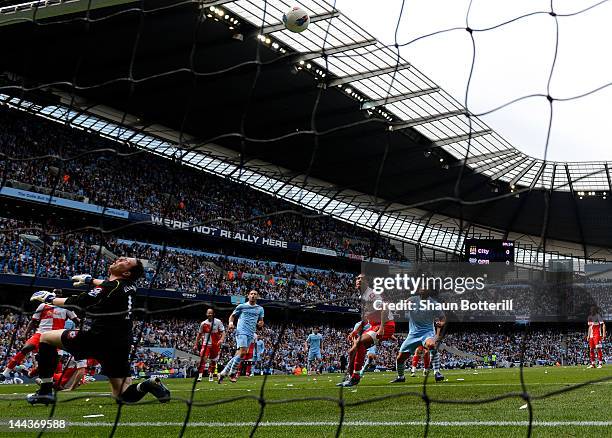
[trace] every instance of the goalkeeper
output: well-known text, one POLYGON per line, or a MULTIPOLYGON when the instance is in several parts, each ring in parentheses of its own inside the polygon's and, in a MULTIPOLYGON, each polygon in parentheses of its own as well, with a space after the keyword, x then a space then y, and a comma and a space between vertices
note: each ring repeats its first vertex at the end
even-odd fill
POLYGON ((30 301, 38 301, 57 306, 77 306, 86 310, 91 318, 91 328, 87 330, 52 330, 42 334, 39 347, 39 374, 41 385, 38 391, 27 396, 27 401, 32 404, 44 404, 55 403, 52 378, 58 362, 57 347, 70 353, 77 359, 93 358, 100 362, 103 374, 109 378, 113 397, 120 403, 134 403, 143 398, 146 393, 151 393, 162 403, 170 400, 170 392, 159 380, 152 378, 138 384, 132 384, 129 359, 133 340, 131 314, 133 296, 136 291, 135 281, 143 275, 144 269, 141 261, 135 258, 120 257, 110 266, 108 280, 99 280, 85 274, 72 277, 74 286, 89 286, 91 290, 69 298, 57 298, 53 292, 40 291, 33 294, 30 301))

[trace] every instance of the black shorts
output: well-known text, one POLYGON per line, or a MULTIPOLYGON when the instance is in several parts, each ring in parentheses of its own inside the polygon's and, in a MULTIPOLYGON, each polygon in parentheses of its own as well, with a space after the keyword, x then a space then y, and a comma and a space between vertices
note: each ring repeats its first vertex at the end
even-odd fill
POLYGON ((92 358, 98 360, 102 369, 100 373, 110 378, 119 378, 131 376, 130 365, 129 361, 131 350, 131 335, 111 333, 106 333, 88 330, 65 330, 61 336, 61 340, 64 350, 72 354, 75 360, 92 358))

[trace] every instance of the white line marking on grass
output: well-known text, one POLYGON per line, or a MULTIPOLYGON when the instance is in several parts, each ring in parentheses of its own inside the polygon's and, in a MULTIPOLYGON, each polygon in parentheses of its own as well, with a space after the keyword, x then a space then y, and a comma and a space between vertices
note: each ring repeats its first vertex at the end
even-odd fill
MULTIPOLYGON (((431 378, 426 385, 429 387, 465 387, 494 386, 521 386, 521 382, 509 383, 450 383, 436 384, 431 378)), ((424 383, 412 383, 401 385, 374 385, 360 384, 358 388, 422 388, 424 383)), ((586 382, 570 382, 556 383, 535 382, 531 383, 526 383, 526 386, 569 386, 581 384, 586 382)), ((331 387, 312 387, 305 385, 298 388, 294 387, 289 387, 273 388, 273 390, 323 390, 338 389, 331 387)), ((245 391, 247 388, 223 387, 224 386, 209 389, 215 391, 245 391)), ((602 382, 590 383, 590 385, 612 385, 612 380, 602 382)), ((174 392, 191 392, 191 389, 170 389, 174 392)))
MULTIPOLYGON (((430 426, 446 427, 499 426, 524 427, 529 425, 529 421, 430 421, 430 426)), ((426 421, 345 421, 342 426, 349 427, 378 427, 401 426, 426 426, 426 421)), ((612 426, 612 421, 533 421, 533 426, 540 427, 557 427, 574 426, 603 427, 612 426)), ((338 426, 336 421, 318 421, 308 422, 286 421, 284 422, 261 422, 258 427, 303 427, 338 426)), ((220 427, 253 427, 255 422, 190 422, 189 427, 215 428, 220 427)), ((118 427, 181 427, 183 422, 121 422, 118 427)), ((78 427, 112 427, 114 423, 110 422, 69 422, 69 426, 78 427)))
MULTIPOLYGON (((429 387, 443 388, 448 387, 464 387, 511 386, 521 386, 521 382, 511 383, 449 383, 435 384, 431 378, 426 385, 429 387)), ((420 383, 397 385, 374 385, 360 384, 358 388, 392 388, 396 389, 417 388, 422 388, 424 383, 420 383)), ((270 388, 275 391, 281 390, 292 391, 323 391, 337 389, 333 387, 310 387, 306 385, 298 387, 282 387, 270 388)), ((581 384, 586 382, 565 382, 561 383, 543 382, 526 383, 527 387, 535 386, 571 386, 581 384)), ((69 396, 108 396, 110 399, 111 393, 105 392, 97 392, 91 391, 87 392, 75 391, 69 396)), ((216 385, 212 388, 207 389, 211 391, 239 391, 248 392, 247 388, 233 388, 225 386, 220 387, 216 385)), ((17 393, 17 396, 10 394, 0 394, 0 400, 15 400, 22 399, 28 393, 24 392, 22 393, 17 393)), ((588 385, 612 385, 612 380, 607 381, 590 383, 588 385)), ((191 392, 191 389, 171 389, 172 392, 191 392)), ((196 391, 200 389, 196 387, 196 391)))

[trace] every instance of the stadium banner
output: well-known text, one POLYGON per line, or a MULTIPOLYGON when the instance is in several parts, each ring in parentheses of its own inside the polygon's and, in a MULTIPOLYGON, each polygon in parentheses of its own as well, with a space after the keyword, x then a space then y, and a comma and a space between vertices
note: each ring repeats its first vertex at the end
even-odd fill
POLYGON ((143 347, 146 349, 150 351, 161 355, 168 358, 175 358, 176 356, 176 351, 174 348, 164 347, 143 347))
POLYGON ((392 262, 389 260, 376 257, 372 257, 371 261, 374 263, 389 264, 392 262))
POLYGON ((338 256, 337 252, 333 250, 329 249, 314 247, 303 245, 301 248, 302 251, 305 252, 331 256, 335 257, 338 256))
POLYGON ((49 204, 55 206, 74 209, 99 214, 127 219, 129 216, 129 212, 122 210, 111 208, 106 208, 97 205, 63 198, 9 187, 2 187, 0 190, 0 195, 29 201, 44 204, 49 204))
POLYGON ((352 260, 363 261, 367 258, 361 255, 350 253, 346 253, 345 256, 350 259, 352 260))
POLYGON ((607 280, 612 277, 612 269, 599 268, 596 275, 587 276, 584 272, 574 272, 571 263, 561 263, 557 260, 550 260, 547 267, 530 268, 504 262, 495 263, 480 259, 479 263, 416 263, 410 266, 363 263, 361 289, 363 318, 371 319, 373 315, 386 315, 386 319, 403 322, 417 320, 428 320, 432 325, 435 321, 482 322, 546 323, 551 322, 585 321, 594 309, 604 318, 612 313, 612 283, 607 280))
POLYGON ((41 287, 42 288, 57 288, 59 289, 64 288, 73 289, 71 281, 67 280, 50 278, 38 277, 34 278, 34 275, 28 274, 24 274, 20 275, 16 274, 8 274, 2 273, 0 276, 0 283, 5 284, 24 286, 31 286, 35 288, 41 287))
POLYGON ((146 220, 152 224, 158 226, 163 226, 169 228, 186 230, 203 235, 213 237, 239 241, 247 243, 265 246, 282 249, 286 249, 299 251, 302 247, 299 243, 290 242, 259 236, 249 234, 242 232, 236 232, 216 227, 204 225, 194 225, 190 223, 158 216, 154 215, 147 215, 130 213, 129 219, 141 221, 146 220))
MULTIPOLYGON (((4 284, 24 286, 30 286, 34 288, 58 289, 75 290, 70 280, 41 277, 36 277, 30 274, 21 275, 0 273, 0 284, 4 284)), ((140 287, 137 290, 137 295, 161 298, 198 301, 214 302, 231 303, 231 297, 218 295, 200 294, 193 291, 186 291, 166 289, 151 289, 140 287)))
POLYGON ((353 307, 337 306, 317 304, 316 307, 317 311, 326 312, 333 312, 348 313, 359 314, 361 309, 357 307, 353 307))
MULTIPOLYGON (((195 301, 213 303, 223 303, 235 305, 245 302, 246 300, 244 296, 213 295, 196 293, 192 291, 153 289, 139 287, 137 290, 137 296, 144 296, 156 298, 173 299, 195 301)), ((35 277, 32 275, 0 274, 0 284, 26 286, 35 288, 75 290, 71 281, 63 279, 57 279, 42 277, 35 277)), ((324 312, 347 313, 358 314, 361 310, 356 306, 351 307, 317 304, 312 306, 317 310, 324 312)), ((283 308, 287 305, 284 301, 267 300, 261 299, 259 304, 283 308)))

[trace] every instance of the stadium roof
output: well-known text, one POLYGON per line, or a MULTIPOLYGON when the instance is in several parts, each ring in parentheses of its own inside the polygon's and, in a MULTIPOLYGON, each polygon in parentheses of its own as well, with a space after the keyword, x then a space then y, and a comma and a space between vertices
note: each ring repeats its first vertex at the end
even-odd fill
MULTIPOLYGON (((175 131, 182 147, 207 151, 213 143, 235 152, 239 167, 250 168, 256 163, 270 163, 281 169, 286 180, 299 182, 304 174, 327 182, 327 205, 300 196, 300 201, 321 211, 347 192, 368 200, 368 211, 396 215, 419 208, 424 230, 411 232, 409 225, 388 225, 392 236, 422 241, 434 217, 447 218, 465 233, 479 225, 499 231, 502 237, 529 235, 533 241, 565 241, 579 244, 569 252, 589 257, 612 245, 612 226, 604 218, 609 217, 612 185, 608 163, 580 163, 544 162, 521 153, 463 107, 410 63, 398 58, 394 48, 386 47, 322 0, 301 2, 313 17, 308 32, 293 34, 283 29, 279 19, 291 4, 276 0, 203 1, 199 2, 164 0, 141 2, 107 0, 91 4, 82 0, 37 2, 37 7, 18 6, 13 9, 0 8, 0 36, 11 43, 2 66, 19 85, 0 87, 0 92, 19 95, 25 87, 32 101, 63 95, 63 103, 77 109, 70 122, 102 106, 135 116, 129 119, 135 137, 156 122, 175 131)), ((379 215, 361 225, 381 228, 379 215)), ((443 242, 442 246, 456 248, 457 242, 443 242)))
MULTIPOLYGON (((324 41, 327 58, 320 56, 307 56, 310 62, 326 69, 335 76, 328 84, 358 90, 365 99, 361 105, 363 109, 375 108, 383 109, 395 117, 391 130, 414 129, 432 141, 434 147, 440 147, 475 171, 514 186, 550 188, 567 191, 612 191, 611 162, 566 162, 546 161, 529 156, 516 149, 476 116, 467 114, 465 108, 408 62, 398 57, 394 48, 382 44, 327 2, 315 0, 304 0, 300 2, 313 16, 312 23, 307 32, 296 34, 287 31, 278 18, 294 4, 290 1, 278 0, 259 1, 253 0, 206 0, 200 3, 215 10, 224 8, 261 29, 261 35, 270 35, 297 52, 310 54, 322 50, 324 41)), ((0 16, 10 20, 12 15, 27 12, 28 8, 85 3, 81 1, 46 0, 0 8, 0 16)), ((96 3, 96 8, 134 2, 130 0, 109 0, 96 3)), ((39 19, 46 15, 41 12, 37 12, 39 19)))

